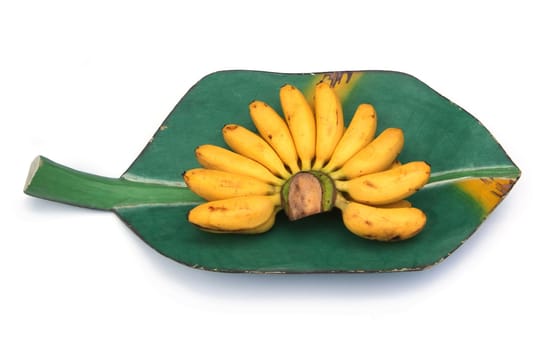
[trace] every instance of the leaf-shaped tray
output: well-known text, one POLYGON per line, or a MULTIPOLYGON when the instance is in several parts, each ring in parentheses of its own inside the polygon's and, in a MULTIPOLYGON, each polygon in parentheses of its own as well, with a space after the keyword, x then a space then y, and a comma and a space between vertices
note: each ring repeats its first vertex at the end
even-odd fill
POLYGON ((467 240, 505 196, 520 176, 520 171, 493 137, 479 121, 417 79, 404 73, 384 71, 335 72, 315 74, 285 74, 251 71, 222 71, 205 76, 184 96, 157 131, 142 153, 119 179, 106 178, 76 171, 39 156, 32 164, 25 188, 26 194, 79 206, 113 211, 150 246, 165 256, 192 267, 214 271, 272 273, 348 272, 375 272, 419 270, 442 261, 467 240), (263 100, 280 111, 278 91, 286 83, 299 87, 310 99, 315 83, 328 79, 341 98, 346 117, 350 119, 359 103, 370 103, 375 107, 378 117, 378 132, 392 126, 404 129, 406 143, 400 157, 401 162, 417 159, 425 160, 433 167, 429 183, 411 198, 411 202, 427 214, 428 220, 426 227, 419 235, 406 241, 387 243, 366 240, 349 233, 342 223, 340 212, 335 211, 290 222, 280 213, 274 228, 265 234, 253 236, 208 234, 198 230, 186 220, 188 210, 203 201, 188 190, 181 178, 182 171, 199 166, 193 152, 198 145, 209 143, 225 146, 220 130, 225 123, 235 123, 254 129, 246 107, 252 100, 263 100))

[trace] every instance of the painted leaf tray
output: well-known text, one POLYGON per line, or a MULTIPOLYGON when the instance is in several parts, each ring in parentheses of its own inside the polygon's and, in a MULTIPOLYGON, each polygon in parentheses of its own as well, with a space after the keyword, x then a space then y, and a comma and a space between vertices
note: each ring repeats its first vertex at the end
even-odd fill
POLYGON ((38 197, 84 207, 112 211, 152 248, 167 257, 194 268, 228 272, 281 273, 346 272, 382 272, 419 270, 442 261, 467 240, 507 194, 520 176, 520 171, 484 126, 468 113, 414 77, 403 73, 387 71, 334 72, 314 74, 285 74, 251 71, 221 71, 206 76, 188 91, 160 127, 140 155, 119 179, 107 178, 80 172, 55 163, 40 156, 32 163, 24 193, 38 197), (282 214, 278 214, 276 223, 271 231, 260 235, 220 235, 201 232, 186 220, 188 211, 203 200, 192 193, 184 184, 181 175, 185 170, 199 166, 194 157, 194 150, 199 145, 207 143, 225 146, 220 129, 227 123, 234 123, 253 128, 247 107, 252 100, 263 100, 280 111, 278 91, 286 83, 299 87, 310 100, 314 84, 327 79, 341 98, 346 118, 350 118, 360 103, 373 104, 379 117, 377 133, 393 125, 404 130, 406 142, 399 158, 401 162, 417 159, 426 160, 433 168, 428 185, 411 197, 411 202, 426 213, 428 221, 423 231, 415 237, 405 241, 387 243, 362 239, 348 232, 337 210, 291 222, 282 214))

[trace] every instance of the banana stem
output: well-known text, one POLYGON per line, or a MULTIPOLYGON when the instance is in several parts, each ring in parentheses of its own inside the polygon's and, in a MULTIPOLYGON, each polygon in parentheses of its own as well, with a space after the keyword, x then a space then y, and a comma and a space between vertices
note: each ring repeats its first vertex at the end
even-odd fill
POLYGON ((340 191, 347 192, 349 187, 347 181, 338 180, 334 180, 334 182, 336 189, 340 191))
POLYGON ((192 193, 188 188, 179 186, 133 181, 122 178, 109 178, 81 172, 56 163, 39 155, 32 163, 30 169, 24 189, 25 193, 32 196, 77 206, 95 209, 108 210, 124 207, 139 205, 168 205, 203 202, 201 198, 192 193))
POLYGON ((341 210, 342 211, 351 203, 343 196, 339 193, 337 192, 335 200, 335 206, 341 210))
POLYGON ((297 220, 304 217, 328 211, 333 209, 336 192, 333 182, 328 175, 317 171, 305 171, 298 173, 290 178, 282 187, 281 193, 282 205, 286 214, 290 220, 297 220))

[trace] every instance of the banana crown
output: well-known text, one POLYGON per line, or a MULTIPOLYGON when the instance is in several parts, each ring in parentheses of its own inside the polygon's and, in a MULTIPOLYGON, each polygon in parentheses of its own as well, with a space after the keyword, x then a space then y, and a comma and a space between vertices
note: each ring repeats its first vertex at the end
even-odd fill
POLYGON ((412 237, 422 230, 426 222, 426 215, 405 199, 428 183, 431 169, 423 160, 402 164, 396 159, 404 146, 403 130, 396 128, 389 128, 376 135, 377 119, 375 108, 369 104, 360 104, 349 124, 345 127, 341 101, 331 83, 323 81, 316 85, 314 93, 314 110, 301 91, 292 85, 286 84, 280 88, 279 95, 283 116, 263 101, 250 101, 249 112, 256 131, 228 123, 221 132, 230 150, 217 146, 205 145, 196 148, 196 157, 203 168, 187 170, 184 174, 184 180, 190 189, 208 201, 192 209, 187 219, 201 230, 217 233, 257 234, 272 229, 277 212, 283 210, 291 221, 330 210, 336 207, 342 211, 342 220, 349 231, 363 238, 385 241, 403 240, 412 237))

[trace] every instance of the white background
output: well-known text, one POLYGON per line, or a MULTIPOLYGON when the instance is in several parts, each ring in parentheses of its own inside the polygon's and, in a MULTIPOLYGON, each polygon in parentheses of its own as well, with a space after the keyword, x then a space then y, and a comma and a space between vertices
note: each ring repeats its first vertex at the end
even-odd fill
POLYGON ((1 217, 0 252, 0 349, 173 349, 177 348, 266 349, 310 348, 315 349, 382 348, 454 349, 484 347, 542 349, 545 305, 543 278, 545 235, 543 227, 543 140, 544 94, 543 11, 538 1, 497 2, 401 2, 287 1, 261 2, 163 1, 24 1, 0 2, 1 217), (467 243, 444 262, 424 272, 368 275, 311 275, 273 276, 222 274, 192 270, 167 260, 142 243, 114 214, 71 207, 24 196, 22 190, 29 164, 38 153, 79 170, 112 177, 121 176, 183 94, 204 75, 218 70, 239 68, 284 72, 377 69, 410 72, 477 117, 497 138, 524 174, 509 196, 467 243))

